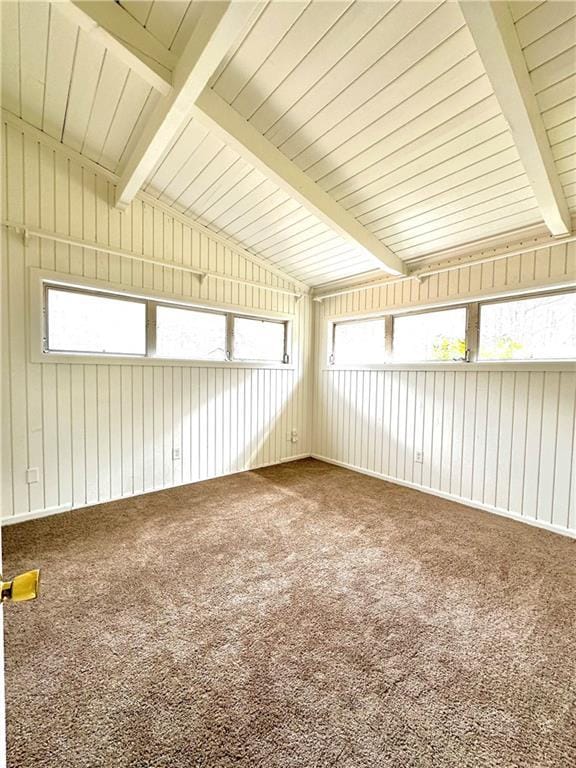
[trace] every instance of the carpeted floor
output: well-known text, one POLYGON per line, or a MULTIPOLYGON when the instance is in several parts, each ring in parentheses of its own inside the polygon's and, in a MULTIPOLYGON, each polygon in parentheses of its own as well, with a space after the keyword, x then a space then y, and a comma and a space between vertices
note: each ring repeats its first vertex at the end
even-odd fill
POLYGON ((44 579, 42 600, 5 609, 9 768, 296 768, 465 768, 576 767, 576 541, 318 462, 305 460, 22 524, 4 529, 4 564, 7 574, 41 565, 44 579))

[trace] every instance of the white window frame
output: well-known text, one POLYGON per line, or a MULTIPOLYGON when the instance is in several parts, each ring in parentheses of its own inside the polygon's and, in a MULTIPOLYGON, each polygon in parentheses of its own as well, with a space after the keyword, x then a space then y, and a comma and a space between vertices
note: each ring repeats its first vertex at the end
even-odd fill
POLYGON ((475 345, 474 360, 480 364, 489 363, 500 362, 504 363, 509 362, 519 363, 542 362, 555 362, 563 364, 570 363, 576 363, 576 357, 572 358, 553 358, 546 360, 541 359, 529 360, 525 360, 519 359, 510 361, 504 360, 482 360, 478 359, 480 340, 481 314, 482 307, 497 304, 517 302, 526 300, 542 298, 550 296, 566 294, 576 294, 576 288, 563 288, 563 289, 539 291, 535 293, 501 297, 479 302, 477 304, 477 316, 474 341, 475 345))
POLYGON ((55 354, 106 357, 132 357, 140 359, 144 356, 138 353, 121 352, 123 353, 99 352, 91 350, 54 350, 49 348, 50 326, 49 328, 48 295, 50 290, 65 292, 77 295, 81 294, 94 297, 105 298, 143 305, 145 309, 145 348, 148 349, 149 330, 148 325, 148 307, 149 303, 146 299, 111 293, 103 291, 58 284, 46 281, 43 285, 43 323, 42 346, 43 352, 51 355, 55 354))
MULTIPOLYGON (((330 334, 330 346, 328 362, 331 366, 342 367, 350 367, 354 368, 361 364, 339 365, 335 360, 336 332, 337 326, 344 325, 357 324, 373 320, 380 320, 384 319, 385 327, 385 347, 387 358, 390 358, 391 350, 387 347, 390 339, 389 324, 392 319, 392 315, 373 315, 334 321, 331 323, 330 334)), ((377 365, 375 364, 366 364, 369 365, 377 365)))
MULTIPOLYGON (((288 345, 289 328, 286 320, 267 317, 258 317, 237 312, 235 313, 230 313, 228 317, 227 338, 227 353, 230 360, 242 361, 247 362, 242 358, 234 358, 234 345, 235 321, 240 318, 281 324, 285 325, 283 350, 282 354, 283 360, 282 365, 287 365, 290 361, 290 357, 288 345)), ((279 361, 271 361, 257 359, 249 361, 265 364, 271 362, 281 362, 279 361)))
POLYGON ((187 299, 181 296, 144 289, 125 288, 116 284, 94 279, 31 268, 30 273, 29 307, 30 325, 30 362, 39 363, 149 365, 163 365, 197 367, 285 369, 293 370, 292 355, 292 337, 293 315, 268 310, 264 311, 201 300, 187 299), (47 336, 47 290, 51 287, 58 289, 123 300, 146 302, 146 355, 85 352, 70 352, 53 351, 46 348, 47 336), (160 357, 156 355, 156 306, 168 306, 188 310, 219 314, 226 316, 226 359, 220 360, 160 357), (285 326, 284 343, 284 362, 232 359, 232 338, 233 318, 237 317, 281 323, 285 326))
POLYGON ((575 370, 576 358, 525 360, 478 360, 480 329, 480 310, 482 306, 569 293, 576 293, 576 287, 572 285, 511 293, 468 301, 456 300, 452 302, 423 306, 406 309, 400 307, 389 311, 351 317, 336 317, 328 320, 328 330, 326 340, 325 370, 378 370, 382 369, 399 370, 451 369, 464 367, 468 370, 482 370, 500 368, 525 370, 530 368, 534 369, 575 370), (400 361, 393 361, 393 338, 394 318, 410 315, 418 315, 455 308, 466 308, 466 328, 465 332, 466 352, 465 357, 459 360, 447 361, 426 360, 400 361), (385 338, 386 360, 378 364, 339 364, 334 354, 336 325, 385 318, 385 338))
POLYGON ((472 304, 462 303, 446 306, 439 306, 424 310, 420 309, 415 311, 398 312, 388 316, 391 320, 387 324, 386 348, 388 352, 390 362, 395 362, 393 357, 395 320, 399 318, 410 316, 428 315, 434 313, 446 311, 454 309, 464 309, 466 313, 464 330, 465 336, 465 354, 463 358, 455 359, 448 361, 440 361, 431 359, 419 360, 408 360, 404 362, 411 363, 434 364, 440 362, 449 362, 454 363, 471 362, 474 358, 472 357, 474 346, 472 327, 470 321, 472 304))

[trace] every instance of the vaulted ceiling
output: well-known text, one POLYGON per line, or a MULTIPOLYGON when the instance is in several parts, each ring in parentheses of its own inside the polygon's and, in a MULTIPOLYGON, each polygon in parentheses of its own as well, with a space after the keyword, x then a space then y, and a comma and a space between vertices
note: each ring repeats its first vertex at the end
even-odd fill
POLYGON ((210 28, 205 8, 225 3, 137 1, 2 3, 2 108, 121 177, 119 189, 140 189, 313 287, 380 268, 396 273, 411 261, 504 237, 516 239, 527 233, 560 235, 572 230, 570 216, 576 213, 576 2, 515 2, 508 4, 437 2, 247 2, 232 31, 223 34, 221 19, 210 28), (492 41, 502 32, 502 51, 492 41), (497 4, 494 18, 482 16, 497 4))

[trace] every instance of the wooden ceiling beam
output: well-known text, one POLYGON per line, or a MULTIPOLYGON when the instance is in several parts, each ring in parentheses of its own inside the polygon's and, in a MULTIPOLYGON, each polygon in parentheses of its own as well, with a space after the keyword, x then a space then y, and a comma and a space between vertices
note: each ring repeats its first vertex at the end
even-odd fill
POLYGON ((545 223, 552 235, 560 237, 570 233, 571 229, 570 215, 541 115, 532 86, 526 63, 507 2, 482 0, 460 0, 460 6, 468 28, 473 38, 504 116, 508 123, 520 157, 545 223))
POLYGON ((256 4, 249 2, 207 2, 201 16, 173 72, 173 88, 159 103, 123 170, 117 192, 116 207, 125 209, 153 170, 179 130, 190 117, 194 103, 255 10, 256 4))
POLYGON ((130 204, 187 120, 195 116, 221 137, 241 155, 338 234, 373 259, 375 266, 394 275, 404 274, 407 268, 400 258, 263 136, 238 113, 207 86, 211 77, 258 6, 250 2, 208 2, 179 60, 175 64, 172 55, 155 40, 156 49, 148 38, 152 36, 115 2, 87 0, 64 0, 58 4, 87 31, 98 39, 133 68, 145 69, 149 80, 158 77, 157 69, 148 69, 146 60, 153 55, 163 68, 173 72, 162 82, 169 85, 121 172, 116 195, 116 206, 122 210, 130 204))
POLYGON ((406 267, 402 260, 278 149, 214 91, 207 88, 197 98, 193 107, 193 115, 255 167, 342 237, 373 258, 376 266, 391 274, 398 275, 405 274, 406 267))

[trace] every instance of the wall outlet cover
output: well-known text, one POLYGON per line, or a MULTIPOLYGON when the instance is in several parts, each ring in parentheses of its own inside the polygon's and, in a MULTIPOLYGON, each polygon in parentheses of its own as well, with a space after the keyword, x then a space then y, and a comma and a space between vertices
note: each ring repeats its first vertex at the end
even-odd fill
POLYGON ((27 484, 33 484, 39 482, 39 468, 28 468, 26 471, 26 480, 27 484))

